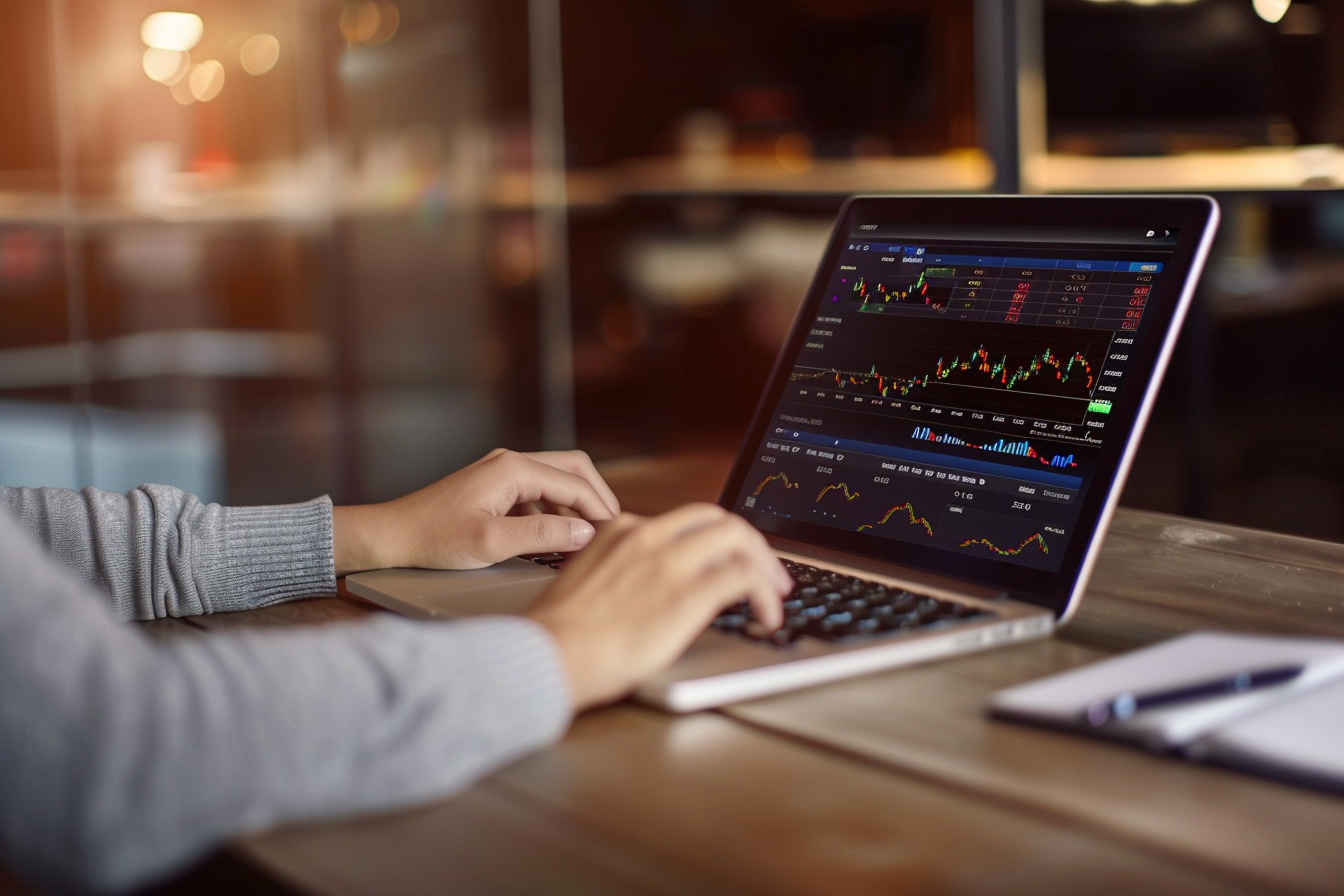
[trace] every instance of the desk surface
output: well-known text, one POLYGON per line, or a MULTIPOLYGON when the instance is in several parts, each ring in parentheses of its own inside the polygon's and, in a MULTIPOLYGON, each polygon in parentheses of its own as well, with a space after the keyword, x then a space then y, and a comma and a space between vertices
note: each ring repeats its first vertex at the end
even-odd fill
MULTIPOLYGON (((299 889, 326 894, 463 892, 682 893, 1199 893, 1338 892, 1344 877, 1344 799, 1147 754, 1135 749, 988 720, 980 708, 991 691, 1195 627, 1344 636, 1344 546, 1135 511, 1121 511, 1111 529, 1101 561, 1077 619, 1056 638, 678 718, 623 704, 580 717, 563 742, 500 771, 454 799, 396 814, 264 833, 240 841, 236 854, 299 889)), ((628 509, 651 514, 692 498, 713 499, 727 467, 723 456, 604 464, 603 471, 628 509)), ((196 620, 205 629, 320 622, 360 617, 371 611, 338 598, 196 620)))

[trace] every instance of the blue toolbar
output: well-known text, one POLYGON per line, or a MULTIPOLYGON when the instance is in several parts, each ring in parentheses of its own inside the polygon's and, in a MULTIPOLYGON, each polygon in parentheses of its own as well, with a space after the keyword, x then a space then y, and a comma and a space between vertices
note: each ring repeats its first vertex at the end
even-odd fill
POLYGON ((1022 258, 989 256, 945 255, 927 254, 924 248, 866 243, 851 243, 848 248, 855 251, 877 252, 903 255, 902 261, 932 265, 974 265, 990 267, 1012 267, 1058 269, 1085 271, 1112 271, 1142 273, 1160 273, 1163 269, 1162 262, 1132 262, 1128 261, 1022 258))

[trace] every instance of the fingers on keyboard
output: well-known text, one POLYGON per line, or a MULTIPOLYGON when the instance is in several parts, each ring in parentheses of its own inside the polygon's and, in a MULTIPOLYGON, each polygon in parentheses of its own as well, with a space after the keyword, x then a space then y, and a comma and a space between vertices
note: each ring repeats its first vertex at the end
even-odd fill
POLYGON ((744 600, 727 608, 711 624, 719 630, 782 646, 806 636, 832 641, 922 629, 986 615, 982 610, 953 601, 949 601, 833 571, 785 560, 784 564, 796 584, 783 603, 784 623, 778 630, 771 631, 757 621, 744 600))

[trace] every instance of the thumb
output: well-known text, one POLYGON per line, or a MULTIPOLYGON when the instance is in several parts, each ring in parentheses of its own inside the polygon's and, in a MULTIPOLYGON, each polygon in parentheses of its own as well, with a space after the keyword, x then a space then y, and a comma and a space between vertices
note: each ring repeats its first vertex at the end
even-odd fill
POLYGON ((550 514, 532 514, 516 517, 497 517, 491 522, 495 531, 488 543, 499 546, 502 553, 500 557, 487 558, 494 562, 521 554, 575 551, 587 545, 594 538, 595 530, 593 525, 584 519, 550 514))

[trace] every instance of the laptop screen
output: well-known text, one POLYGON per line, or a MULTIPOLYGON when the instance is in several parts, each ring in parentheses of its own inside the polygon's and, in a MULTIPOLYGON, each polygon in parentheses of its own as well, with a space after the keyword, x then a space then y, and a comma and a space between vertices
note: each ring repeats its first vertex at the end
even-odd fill
MULTIPOLYGON (((1066 200, 999 200, 1034 213, 1033 203, 1055 203, 1056 214, 1005 220, 1006 205, 990 221, 971 215, 959 221, 910 219, 909 204, 960 203, 968 213, 996 200, 857 200, 843 216, 757 419, 733 481, 730 507, 766 531, 1059 599, 1076 572, 1130 434, 1189 267, 1189 251, 1178 253, 1190 217, 1159 207, 1118 222, 1084 213, 1087 200, 1060 218, 1066 200)), ((1135 201, 1096 199, 1102 206, 1135 201)))

